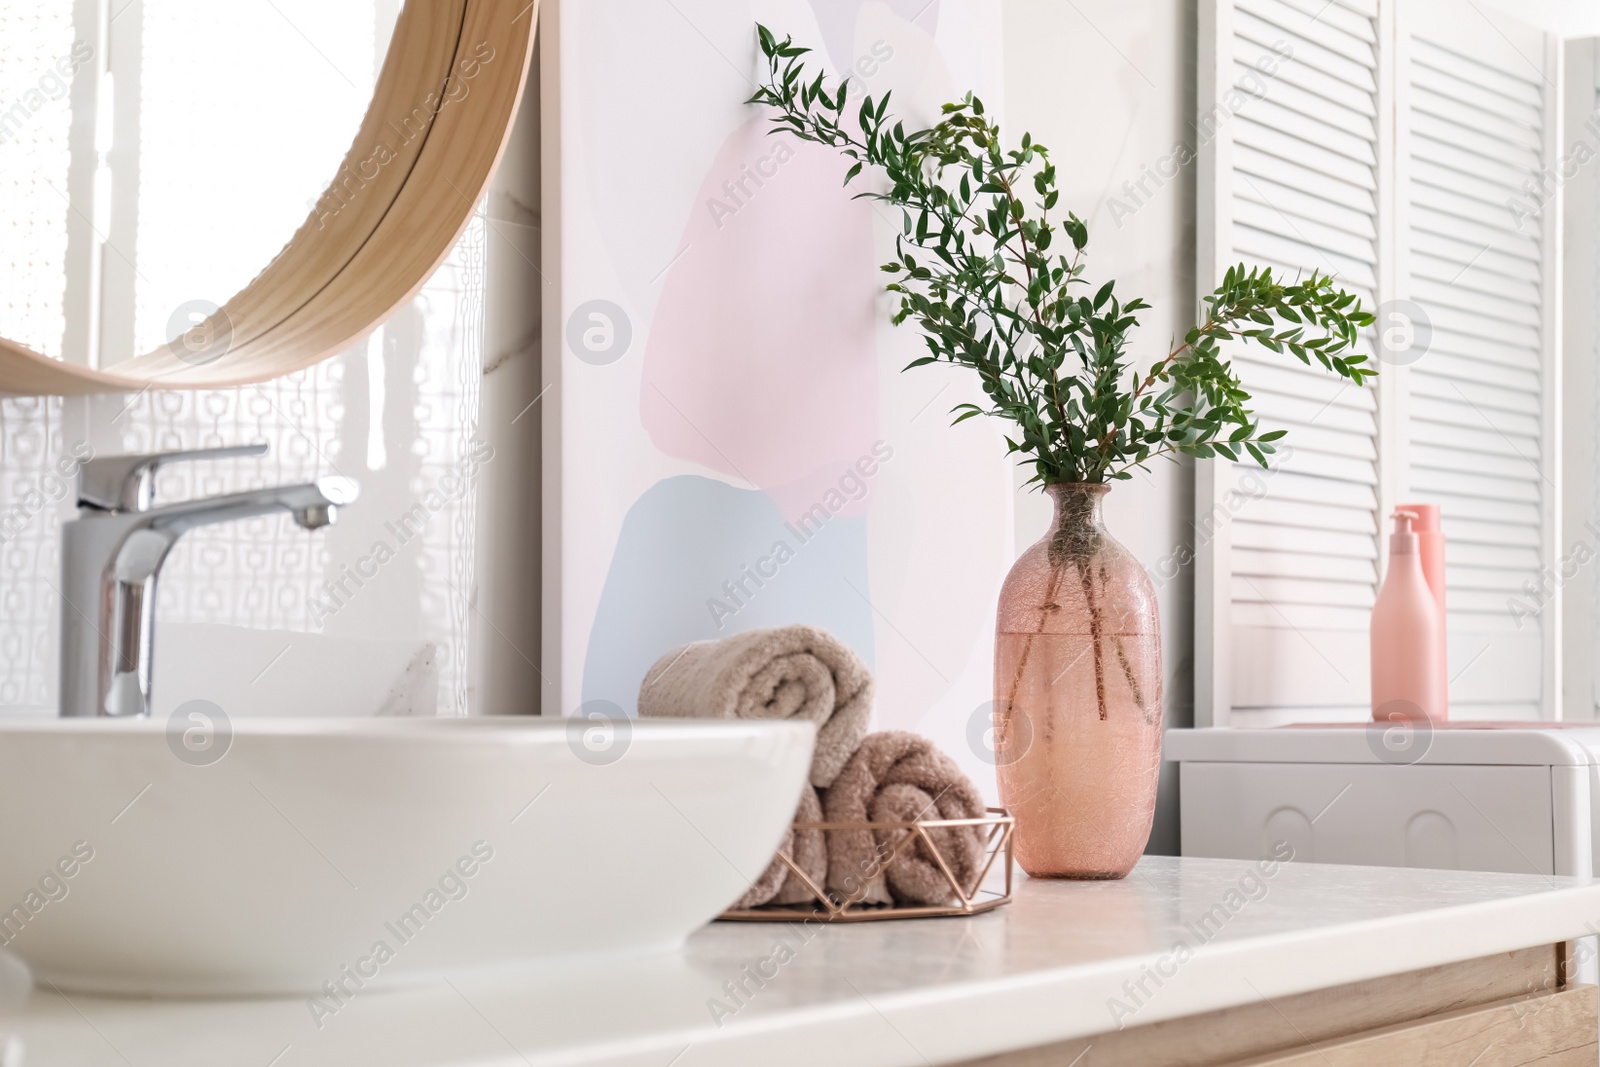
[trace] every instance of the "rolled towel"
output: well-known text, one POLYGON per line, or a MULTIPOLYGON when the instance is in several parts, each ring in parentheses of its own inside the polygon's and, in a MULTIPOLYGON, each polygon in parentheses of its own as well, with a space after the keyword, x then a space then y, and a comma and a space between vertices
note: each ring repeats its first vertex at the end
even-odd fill
POLYGON ((717 640, 696 642, 666 654, 649 669, 641 686, 637 708, 641 717, 681 717, 808 720, 817 724, 818 732, 810 780, 819 789, 832 783, 867 732, 873 697, 873 679, 856 654, 832 635, 811 626, 795 625, 780 628, 754 630, 717 640))
MULTIPOLYGON (((987 810, 980 794, 956 764, 925 738, 909 732, 893 731, 869 734, 822 799, 825 817, 828 822, 868 820, 876 822, 983 817, 987 810)), ((863 903, 954 904, 957 898, 927 845, 908 830, 860 831, 828 831, 828 888, 830 893, 863 903)), ((928 831, 961 887, 970 891, 985 859, 987 837, 982 826, 934 828, 928 831)))
MULTIPOLYGON (((790 905, 815 901, 815 896, 782 860, 775 857, 764 873, 733 907, 740 909, 757 907, 764 904, 790 905)), ((819 888, 824 885, 827 874, 827 855, 823 832, 819 830, 799 830, 790 828, 778 853, 789 856, 819 888)), ((818 822, 823 818, 818 790, 805 783, 795 815, 795 822, 818 822)))

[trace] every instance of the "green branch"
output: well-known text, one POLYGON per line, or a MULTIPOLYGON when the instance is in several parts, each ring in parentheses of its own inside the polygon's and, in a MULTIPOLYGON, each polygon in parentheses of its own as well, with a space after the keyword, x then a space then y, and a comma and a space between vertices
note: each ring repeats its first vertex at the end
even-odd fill
POLYGON ((1304 281, 1282 283, 1267 269, 1231 268, 1216 291, 1205 297, 1202 319, 1167 355, 1139 374, 1126 350, 1144 300, 1119 301, 1109 280, 1089 296, 1071 292, 1083 278, 1087 228, 1075 214, 1051 223, 1060 196, 1048 150, 1024 134, 1018 148, 1008 150, 974 95, 944 105, 938 125, 910 132, 888 112, 890 96, 864 98, 854 113, 855 134, 847 130, 848 88, 806 68, 806 50, 758 25, 759 42, 767 63, 766 79, 748 102, 774 109, 773 130, 837 149, 849 162, 844 185, 870 168, 879 177, 873 189, 855 194, 899 208, 903 220, 886 288, 898 301, 893 323, 915 322, 929 351, 905 369, 940 362, 974 369, 989 405, 957 404, 955 422, 985 414, 1014 424, 1007 449, 1034 467, 1033 480, 1047 484, 1127 479, 1150 459, 1173 454, 1249 458, 1265 467, 1284 431, 1262 431, 1222 344, 1252 344, 1314 364, 1359 386, 1376 373, 1355 350, 1359 330, 1374 321, 1354 296, 1335 287, 1331 278, 1314 273, 1304 281), (1030 182, 1038 198, 1032 212, 1018 192, 1030 182), (1052 250, 1059 233, 1073 245, 1070 257, 1052 250))

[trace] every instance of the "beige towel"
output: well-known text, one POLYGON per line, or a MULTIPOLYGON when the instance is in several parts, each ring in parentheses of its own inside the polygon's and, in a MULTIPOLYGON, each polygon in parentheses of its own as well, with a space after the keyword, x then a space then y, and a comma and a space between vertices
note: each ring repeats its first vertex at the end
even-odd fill
MULTIPOLYGON (((981 795, 953 761, 925 738, 902 730, 870 734, 822 798, 826 821, 872 820, 877 822, 925 819, 982 817, 986 811, 981 795)), ((908 831, 834 831, 828 831, 828 888, 831 894, 864 903, 954 904, 956 897, 928 847, 908 831)), ((982 827, 939 828, 929 831, 951 871, 969 893, 985 858, 986 833, 982 827)))
POLYGON ((810 781, 820 789, 831 784, 867 732, 874 687, 870 673, 849 648, 826 632, 810 626, 796 625, 781 628, 754 630, 717 640, 697 642, 666 654, 648 670, 639 693, 638 710, 640 717, 679 717, 806 720, 816 723, 818 731, 810 781))
MULTIPOLYGON (((790 905, 816 901, 815 894, 776 856, 769 867, 733 907, 743 909, 768 904, 790 905)), ((823 832, 818 830, 797 830, 790 828, 778 853, 790 856, 819 888, 824 885, 827 873, 827 855, 823 832)), ((818 822, 822 819, 820 799, 815 788, 808 784, 802 787, 801 799, 795 814, 795 821, 818 822)))

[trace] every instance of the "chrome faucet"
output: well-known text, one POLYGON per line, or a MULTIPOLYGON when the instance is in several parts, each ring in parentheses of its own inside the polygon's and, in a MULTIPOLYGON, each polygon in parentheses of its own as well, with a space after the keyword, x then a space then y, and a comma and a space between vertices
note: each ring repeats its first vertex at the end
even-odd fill
POLYGON ((154 506, 154 482, 157 469, 170 462, 265 455, 267 444, 92 458, 78 472, 78 517, 62 527, 61 716, 150 716, 156 582, 169 551, 183 533, 198 526, 242 520, 285 509, 303 529, 314 530, 334 523, 337 509, 357 499, 358 483, 341 477, 154 506))

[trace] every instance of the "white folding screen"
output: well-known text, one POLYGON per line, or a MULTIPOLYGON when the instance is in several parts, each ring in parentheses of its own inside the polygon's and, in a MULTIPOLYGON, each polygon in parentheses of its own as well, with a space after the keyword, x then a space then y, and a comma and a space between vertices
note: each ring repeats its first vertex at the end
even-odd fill
POLYGON ((1383 353, 1378 382, 1362 390, 1275 354, 1240 348, 1234 358, 1264 424, 1290 430, 1282 458, 1269 472, 1220 460, 1201 463, 1197 496, 1197 722, 1217 725, 1366 717, 1368 705, 1368 619, 1383 565, 1385 516, 1402 500, 1441 503, 1450 544, 1453 705, 1462 718, 1533 718, 1551 706, 1559 622, 1535 606, 1520 614, 1508 605, 1551 555, 1559 497, 1548 485, 1558 474, 1549 383, 1555 380, 1555 200, 1514 207, 1549 163, 1560 66, 1556 47, 1541 34, 1455 0, 1214 0, 1201 8, 1198 284, 1206 292, 1234 262, 1268 266, 1287 278, 1326 273, 1380 314, 1363 350, 1383 353))
POLYGON ((1540 610, 1539 584, 1558 519, 1559 442, 1553 405, 1558 379, 1557 202, 1539 178, 1549 172, 1547 154, 1558 145, 1559 69, 1555 46, 1542 34, 1504 18, 1491 23, 1466 2, 1409 0, 1399 8, 1407 76, 1404 83, 1403 167, 1409 168, 1401 202, 1410 295, 1431 323, 1431 343, 1409 370, 1409 498, 1440 504, 1447 525, 1451 644, 1452 706, 1460 717, 1536 719, 1554 691, 1557 616, 1540 610))
MULTIPOLYGON (((1226 709, 1285 705, 1326 711, 1360 703, 1365 679, 1365 624, 1376 584, 1376 527, 1382 489, 1377 459, 1381 432, 1375 391, 1348 387, 1285 358, 1239 349, 1238 366, 1264 421, 1291 428, 1293 437, 1270 473, 1222 461, 1201 464, 1198 510, 1197 720, 1227 722, 1226 709)), ((1376 9, 1331 5, 1318 17, 1317 5, 1282 0, 1218 0, 1203 16, 1201 71, 1201 116, 1216 123, 1216 135, 1201 146, 1199 286, 1208 291, 1230 264, 1242 261, 1268 266, 1291 278, 1316 272, 1334 274, 1371 304, 1389 272, 1381 260, 1388 172, 1388 88, 1379 62, 1385 32, 1376 9)))

